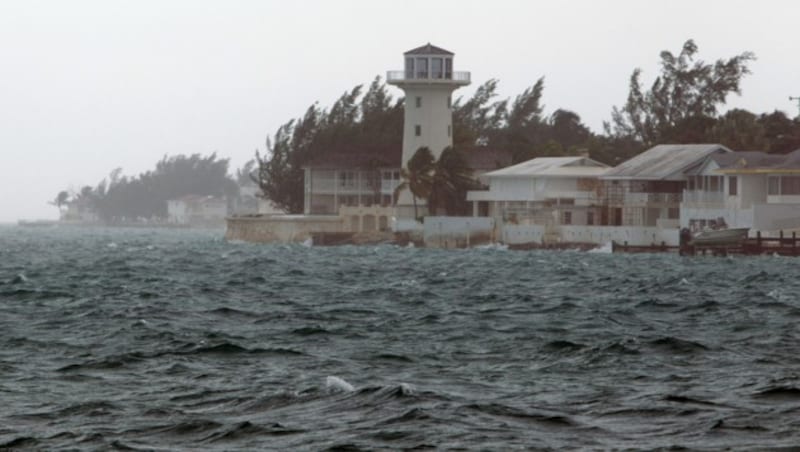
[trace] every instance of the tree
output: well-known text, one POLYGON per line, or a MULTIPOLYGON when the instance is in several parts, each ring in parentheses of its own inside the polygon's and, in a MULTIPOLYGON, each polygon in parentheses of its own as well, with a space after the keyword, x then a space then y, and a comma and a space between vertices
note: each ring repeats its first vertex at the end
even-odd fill
POLYGON ((743 76, 750 73, 748 64, 756 58, 752 52, 745 52, 725 60, 720 59, 711 65, 695 58, 698 48, 692 39, 684 43, 680 53, 676 56, 668 51, 661 51, 661 73, 648 91, 643 91, 640 79, 641 69, 636 68, 631 76, 628 99, 622 108, 614 107, 612 111, 612 127, 607 124, 606 129, 608 133, 618 137, 623 136, 633 137, 647 147, 661 142, 665 132, 674 128, 689 118, 696 117, 714 117, 720 105, 724 105, 727 97, 731 93, 740 94, 740 82, 743 76))
POLYGON ((769 140, 769 152, 776 153, 787 153, 795 150, 800 149, 800 120, 796 119, 790 119, 783 111, 777 111, 767 114, 765 113, 760 115, 758 121, 764 128, 765 137, 769 140))
POLYGON ((64 190, 61 190, 57 195, 51 203, 51 204, 56 206, 60 209, 62 208, 61 207, 69 202, 69 195, 68 191, 64 190))
MULTIPOLYGON (((303 168, 319 160, 342 154, 368 155, 384 165, 396 158, 395 150, 399 150, 402 142, 403 116, 402 101, 393 101, 380 78, 376 77, 362 97, 361 84, 344 93, 328 111, 320 109, 316 103, 309 107, 302 118, 292 120, 281 126, 267 142, 267 149, 264 155, 256 151, 257 171, 255 177, 263 196, 291 214, 302 212, 304 204, 304 173, 303 168)), ((355 159, 367 161, 372 159, 355 159)))
POLYGON ((475 189, 477 184, 473 177, 473 171, 469 166, 462 152, 452 147, 447 147, 442 152, 439 158, 433 166, 433 173, 428 200, 429 211, 433 213, 443 212, 447 215, 465 215, 467 210, 466 192, 471 189, 475 189))
POLYGON ((248 186, 253 184, 257 182, 256 175, 256 159, 250 159, 240 168, 236 170, 236 175, 235 179, 237 183, 241 186, 248 186))
POLYGON ((576 113, 568 110, 558 109, 549 118, 548 123, 550 130, 550 136, 552 140, 560 144, 562 148, 571 150, 580 147, 585 147, 586 143, 592 136, 591 132, 581 121, 581 117, 576 113))
POLYGON ((499 128, 503 126, 506 117, 507 101, 492 101, 496 96, 496 90, 498 82, 496 79, 490 79, 476 89, 472 97, 463 104, 460 96, 453 104, 453 127, 454 131, 453 140, 455 146, 471 146, 477 144, 486 144, 499 128))
POLYGON ((429 148, 425 147, 421 147, 415 153, 408 162, 406 168, 401 168, 400 174, 401 182, 396 188, 394 194, 396 199, 403 190, 409 190, 412 195, 412 201, 414 209, 414 218, 419 219, 418 213, 417 198, 423 199, 427 199, 430 195, 433 183, 433 174, 435 167, 435 160, 429 148))
POLYGON ((769 143, 765 135, 765 130, 763 125, 759 121, 759 117, 751 112, 740 109, 734 109, 729 111, 724 115, 717 119, 715 123, 706 131, 706 142, 720 143, 732 149, 741 150, 765 150, 769 148, 769 143))

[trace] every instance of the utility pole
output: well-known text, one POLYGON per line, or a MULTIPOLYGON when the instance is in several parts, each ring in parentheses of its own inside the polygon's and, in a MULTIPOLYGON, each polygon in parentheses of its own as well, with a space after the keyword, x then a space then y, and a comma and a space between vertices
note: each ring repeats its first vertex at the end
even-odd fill
POLYGON ((798 116, 800 119, 800 97, 797 97, 789 96, 789 100, 792 101, 796 101, 798 105, 798 116))

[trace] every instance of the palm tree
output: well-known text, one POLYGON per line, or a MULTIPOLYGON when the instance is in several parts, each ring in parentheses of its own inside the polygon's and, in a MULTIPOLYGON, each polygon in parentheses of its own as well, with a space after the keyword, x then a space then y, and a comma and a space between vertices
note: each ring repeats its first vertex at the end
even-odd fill
POLYGON ((396 200, 399 193, 406 189, 411 192, 414 209, 414 218, 418 220, 417 198, 423 199, 427 199, 430 195, 433 179, 433 173, 435 165, 435 160, 432 153, 428 147, 420 147, 407 163, 407 167, 401 169, 400 174, 402 182, 396 187, 394 194, 396 200))
POLYGON ((69 199, 69 193, 65 190, 60 192, 59 192, 55 199, 51 203, 51 204, 57 206, 60 210, 63 205, 64 205, 68 203, 69 199))
POLYGON ((466 191, 475 188, 477 184, 473 176, 473 172, 461 151, 449 146, 442 151, 442 153, 434 166, 434 172, 428 201, 430 212, 436 212, 442 210, 447 214, 462 214, 466 204, 466 191))

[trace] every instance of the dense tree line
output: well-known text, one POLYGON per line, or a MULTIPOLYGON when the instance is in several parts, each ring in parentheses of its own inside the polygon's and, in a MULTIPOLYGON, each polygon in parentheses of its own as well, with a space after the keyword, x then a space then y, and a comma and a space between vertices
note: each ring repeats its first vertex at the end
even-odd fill
MULTIPOLYGON (((163 220, 167 218, 167 201, 189 195, 220 196, 235 197, 238 193, 238 184, 228 175, 229 159, 217 159, 216 152, 204 157, 199 154, 165 157, 157 163, 155 169, 133 177, 124 176, 121 169, 116 169, 95 187, 85 186, 78 192, 73 194, 71 201, 96 213, 102 220, 110 223, 129 222, 148 220, 163 220)), ((67 202, 67 191, 61 191, 53 204, 61 205, 67 202)))
MULTIPOLYGON (((759 150, 782 153, 800 148, 800 122, 779 111, 757 114, 739 108, 719 114, 730 94, 740 94, 740 84, 755 56, 748 52, 710 63, 697 59, 698 46, 690 39, 676 56, 667 50, 660 53, 661 71, 648 90, 643 87, 641 69, 634 70, 629 81, 629 94, 625 104, 613 109, 602 133, 593 133, 575 112, 559 109, 545 116, 542 98, 545 85, 543 77, 513 99, 497 99, 498 80, 493 79, 481 84, 470 98, 458 98, 453 105, 454 151, 480 146, 510 151, 515 163, 540 156, 571 155, 582 149, 598 160, 613 165, 625 160, 656 144, 711 142, 720 143, 736 150, 759 150)), ((280 127, 267 141, 267 150, 263 156, 257 152, 258 174, 256 178, 265 196, 289 212, 301 212, 303 204, 303 167, 328 153, 368 153, 374 157, 374 166, 389 161, 388 155, 399 152, 402 142, 403 118, 403 99, 393 99, 380 79, 375 78, 364 94, 360 85, 342 95, 328 111, 313 104, 301 118, 291 120, 280 127)), ((456 156, 454 162, 464 161, 456 156)))

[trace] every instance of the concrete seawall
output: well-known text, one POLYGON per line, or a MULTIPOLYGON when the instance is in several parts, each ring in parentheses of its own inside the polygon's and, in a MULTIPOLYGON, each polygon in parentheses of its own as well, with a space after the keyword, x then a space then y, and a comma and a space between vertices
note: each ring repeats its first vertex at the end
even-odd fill
POLYGON ((338 216, 330 216, 278 215, 267 216, 230 217, 226 219, 227 226, 225 236, 226 240, 238 240, 261 243, 296 243, 303 242, 311 238, 313 233, 334 233, 345 232, 342 218, 338 216))

